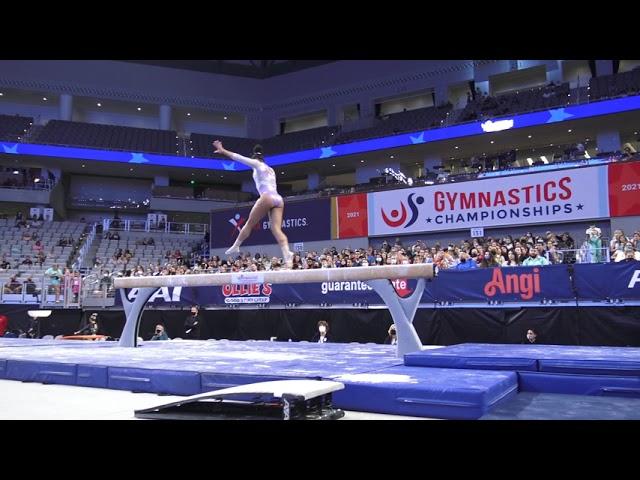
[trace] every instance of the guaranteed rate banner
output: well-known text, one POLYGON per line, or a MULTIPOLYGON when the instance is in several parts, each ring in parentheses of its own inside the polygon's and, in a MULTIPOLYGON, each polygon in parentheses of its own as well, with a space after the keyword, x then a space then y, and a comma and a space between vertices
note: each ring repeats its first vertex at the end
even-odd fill
MULTIPOLYGON (((331 211, 329 198, 295 202, 285 202, 282 229, 287 236, 290 243, 331 239, 331 211)), ((240 230, 247 220, 251 209, 249 206, 236 209, 228 209, 211 212, 211 248, 230 247, 237 237, 240 230)), ((243 245, 260 245, 276 243, 270 229, 270 219, 265 216, 256 225, 249 238, 245 241, 243 245)))
POLYGON ((429 186, 372 193, 368 194, 368 220, 370 236, 394 235, 434 231, 469 229, 475 227, 487 227, 574 221, 609 217, 607 166, 568 170, 497 178, 478 181, 429 186))

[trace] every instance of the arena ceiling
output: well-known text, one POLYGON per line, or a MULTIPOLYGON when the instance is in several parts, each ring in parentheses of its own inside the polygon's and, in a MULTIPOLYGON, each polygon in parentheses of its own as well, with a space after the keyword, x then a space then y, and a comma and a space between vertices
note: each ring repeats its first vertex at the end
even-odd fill
POLYGON ((236 76, 252 78, 263 79, 285 74, 333 62, 336 60, 124 60, 128 62, 178 69, 236 76))

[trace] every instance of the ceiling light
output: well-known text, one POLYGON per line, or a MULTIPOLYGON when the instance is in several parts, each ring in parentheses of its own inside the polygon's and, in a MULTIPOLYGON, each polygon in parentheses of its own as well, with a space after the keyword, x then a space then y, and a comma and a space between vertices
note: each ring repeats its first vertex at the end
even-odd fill
POLYGON ((191 116, 191 113, 187 113, 187 116, 191 116))
POLYGON ((48 99, 45 97, 43 97, 43 101, 47 101, 48 99))
POLYGON ((137 111, 141 111, 142 110, 141 107, 137 107, 137 111))
POLYGON ((97 105, 97 107, 101 107, 102 105, 102 104, 98 102, 97 105))
POLYGON ((528 138, 531 139, 532 137, 532 135, 528 135, 528 138))

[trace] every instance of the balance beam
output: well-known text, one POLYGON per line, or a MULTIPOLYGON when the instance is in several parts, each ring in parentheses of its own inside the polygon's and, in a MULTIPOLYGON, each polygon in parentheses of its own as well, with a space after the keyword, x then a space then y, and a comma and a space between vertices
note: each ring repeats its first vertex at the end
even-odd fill
POLYGON ((115 279, 114 286, 119 289, 126 315, 126 323, 120 339, 120 347, 136 347, 140 322, 146 303, 158 288, 179 286, 186 287, 219 286, 229 284, 252 284, 269 283, 273 284, 296 283, 315 283, 341 281, 362 281, 370 285, 380 296, 389 309, 395 324, 398 338, 397 349, 398 356, 421 349, 422 345, 412 322, 425 286, 425 280, 434 277, 433 264, 412 264, 408 265, 395 265, 299 270, 288 270, 230 273, 202 274, 163 276, 127 277, 115 279), (391 281, 397 279, 408 279, 419 278, 416 288, 410 297, 402 298, 397 295, 391 281), (139 288, 139 293, 132 303, 127 298, 125 292, 126 288, 139 288))

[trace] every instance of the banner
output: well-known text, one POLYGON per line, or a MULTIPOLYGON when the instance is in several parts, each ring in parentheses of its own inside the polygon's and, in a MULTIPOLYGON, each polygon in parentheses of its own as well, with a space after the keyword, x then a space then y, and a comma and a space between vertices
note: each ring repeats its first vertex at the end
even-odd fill
POLYGON ((343 238, 368 237, 368 222, 367 199, 367 194, 363 194, 346 195, 338 196, 333 199, 336 204, 335 212, 336 220, 336 231, 335 238, 339 239, 343 238))
POLYGON ((486 303, 491 301, 506 302, 539 302, 543 300, 565 300, 574 298, 571 287, 568 266, 564 265, 555 265, 542 267, 512 267, 476 269, 466 271, 442 270, 430 284, 428 291, 431 301, 460 303, 469 302, 479 302, 486 303))
MULTIPOLYGON (((640 300, 640 262, 632 261, 609 264, 592 264, 558 265, 539 267, 509 267, 463 271, 449 270, 441 271, 432 281, 428 281, 420 303, 425 304, 448 302, 455 304, 500 302, 505 303, 539 303, 545 301, 573 301, 578 295, 578 302, 601 302, 607 299, 640 300)), ((306 284, 281 284, 229 285, 213 287, 161 287, 148 301, 155 306, 189 306, 194 304, 219 306, 230 305, 273 305, 282 306, 290 304, 349 306, 363 307, 367 305, 375 306, 384 304, 375 291, 363 281, 337 281, 306 284)), ((395 279, 392 282, 398 295, 404 298, 412 295, 416 287, 417 280, 395 279)), ((127 296, 132 302, 137 294, 137 289, 127 290, 127 296)), ((116 295, 117 305, 121 304, 120 295, 116 295)))
POLYGON ((579 299, 595 301, 612 300, 640 300, 640 261, 623 261, 609 264, 582 264, 574 266, 576 291, 579 299))
POLYGON ((561 222, 609 217, 607 167, 599 166, 534 174, 509 176, 470 182, 455 183, 368 193, 368 214, 369 236, 397 235, 421 232, 468 229, 476 227, 489 227, 561 222))
MULTIPOLYGON (((326 240, 331 238, 331 221, 330 198, 324 198, 297 202, 289 202, 285 203, 282 225, 282 230, 287 236, 290 243, 309 241, 326 240)), ((241 229, 248 219, 251 207, 242 207, 244 208, 221 210, 211 212, 210 230, 211 234, 211 248, 228 247, 232 245, 241 229)), ((243 245, 253 245, 274 244, 275 240, 270 230, 270 222, 268 217, 264 217, 256 225, 249 238, 245 241, 243 245)))
POLYGON ((610 214, 612 217, 623 216, 640 215, 640 162, 632 162, 628 163, 616 163, 608 165, 609 189, 609 196, 610 214))

